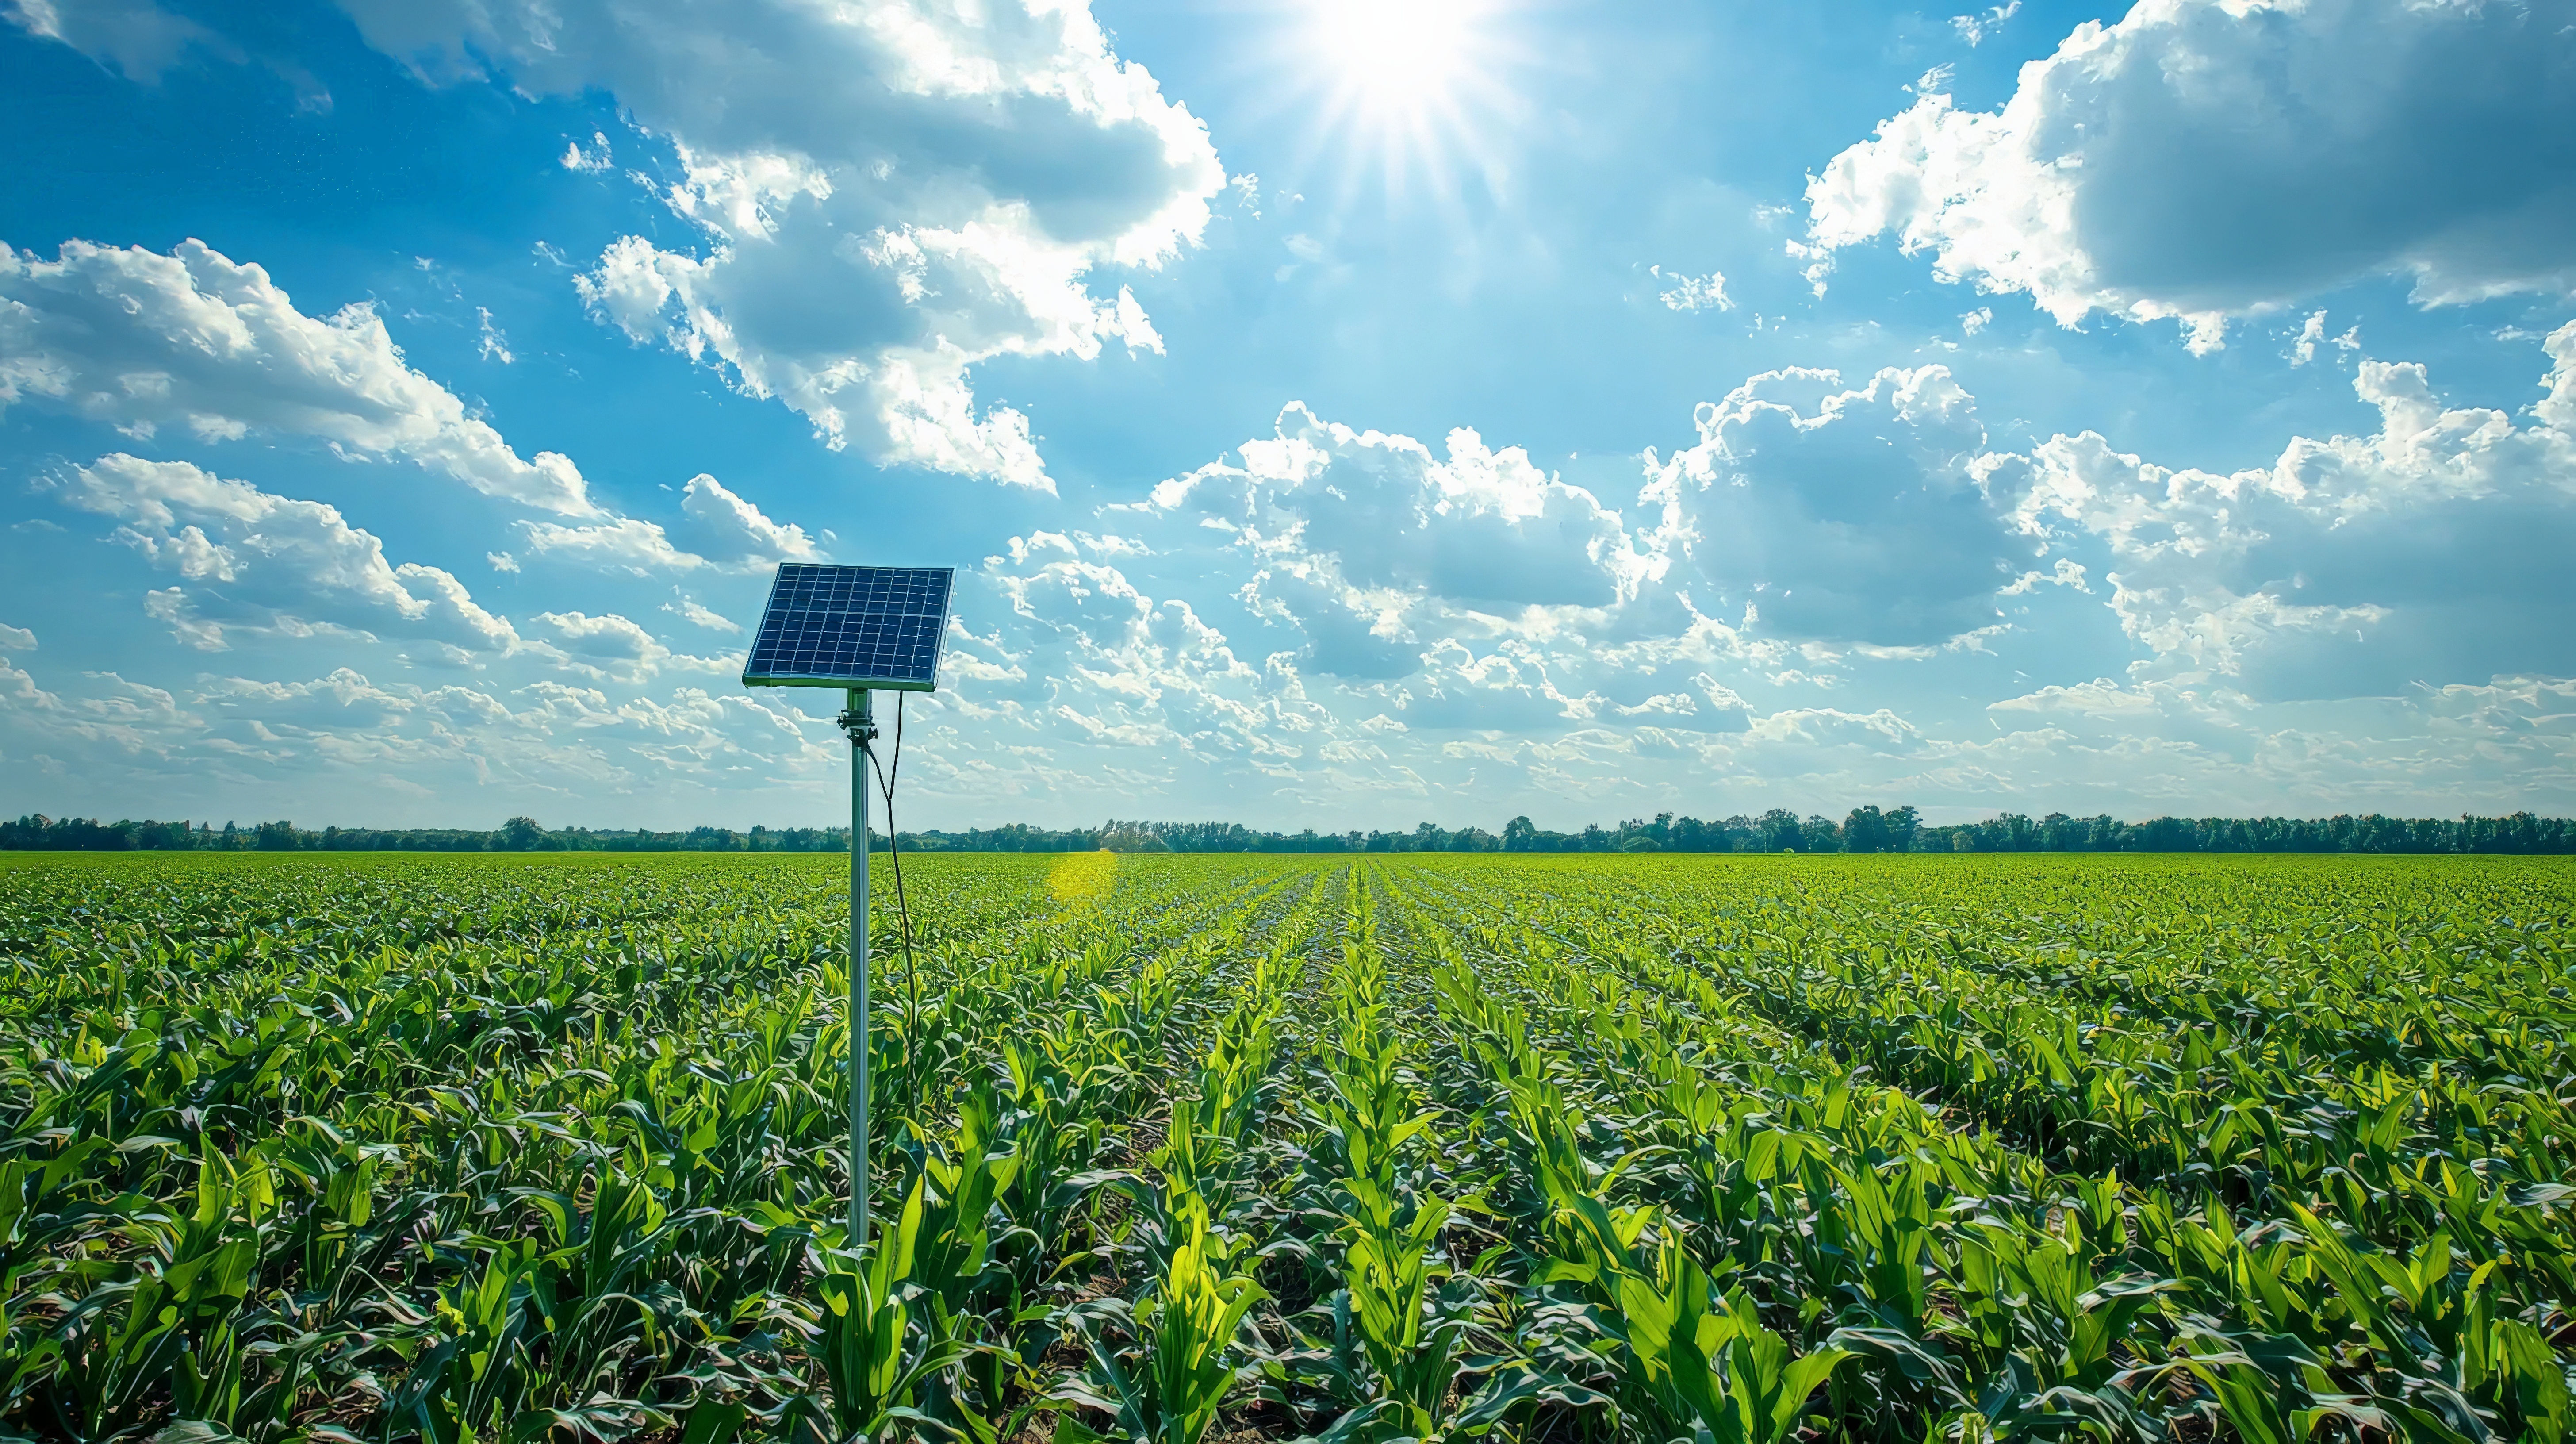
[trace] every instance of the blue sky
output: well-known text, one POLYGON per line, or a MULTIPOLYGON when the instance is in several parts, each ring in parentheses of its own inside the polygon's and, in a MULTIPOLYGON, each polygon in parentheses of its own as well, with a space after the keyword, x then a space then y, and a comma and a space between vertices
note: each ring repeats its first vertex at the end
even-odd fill
POLYGON ((1424 0, 1192 3, 367 0, 251 7, 148 0, 0 0, 0 693, 0 810, 393 824, 781 825, 844 816, 847 762, 824 694, 745 692, 736 676, 771 567, 786 558, 960 567, 947 685, 907 704, 906 826, 1184 816, 1336 828, 1918 804, 1930 815, 2567 811, 2576 787, 2576 5, 2330 0, 1937 9, 1424 0))

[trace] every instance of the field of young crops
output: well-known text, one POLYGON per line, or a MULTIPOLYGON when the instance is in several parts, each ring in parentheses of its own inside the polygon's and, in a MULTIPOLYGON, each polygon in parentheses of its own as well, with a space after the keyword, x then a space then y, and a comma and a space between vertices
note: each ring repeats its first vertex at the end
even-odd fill
POLYGON ((874 1248, 846 1239, 845 858, 17 856, 0 861, 0 1435, 83 1441, 842 1441, 854 1439, 1386 1440, 2562 1440, 2576 1343, 2575 865, 2514 859, 1110 856, 908 859, 917 980, 878 879, 874 1248))

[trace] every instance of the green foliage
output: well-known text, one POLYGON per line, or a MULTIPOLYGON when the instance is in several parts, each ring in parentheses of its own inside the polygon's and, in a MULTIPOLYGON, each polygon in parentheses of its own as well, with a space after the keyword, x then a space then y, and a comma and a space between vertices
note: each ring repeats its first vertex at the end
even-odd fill
MULTIPOLYGON (((2574 872, 2558 861, 1738 857, 1128 856, 1069 893, 1041 857, 940 855, 910 870, 923 1006, 873 1019, 877 1238, 845 1238, 845 874, 830 856, 367 858, 256 852, 0 861, 0 1434, 104 1444, 570 1444, 1072 1439, 1599 1440, 1626 1444, 1964 1440, 2566 1441, 2576 1332, 2574 872)), ((1835 831, 1786 814, 1764 822, 1784 848, 1900 846, 1914 819, 1864 811, 1835 831)))

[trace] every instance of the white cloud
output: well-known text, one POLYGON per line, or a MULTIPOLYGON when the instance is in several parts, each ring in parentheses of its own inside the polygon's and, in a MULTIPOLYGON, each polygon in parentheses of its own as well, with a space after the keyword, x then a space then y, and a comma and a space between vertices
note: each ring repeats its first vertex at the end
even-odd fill
POLYGON ((533 521, 520 523, 530 549, 541 556, 639 575, 667 572, 683 573, 710 566, 739 571, 759 571, 783 561, 822 561, 823 553, 801 526, 773 521, 751 502, 727 489, 713 476, 701 473, 687 482, 682 501, 684 535, 705 553, 681 548, 660 524, 626 516, 573 527, 533 521))
POLYGON ((1997 596, 2027 595, 2043 584, 2071 588, 2077 591, 2090 593, 2091 589, 2086 580, 2088 568, 2066 557, 2058 557, 2049 572, 2027 571, 2010 584, 1998 589, 1997 596))
POLYGON ((2450 810, 2561 812, 2576 802, 2576 682, 2522 676, 2482 683, 2410 688, 2386 698, 2264 703, 2230 688, 2160 680, 2051 686, 1992 704, 1986 711, 2001 735, 1993 744, 1950 743, 1946 760, 1923 770, 1926 781, 1981 790, 1984 800, 2015 796, 2079 814, 2097 808, 2131 816, 2154 812, 2313 815, 2373 812, 2418 816, 2450 810))
POLYGON ((1919 728, 1885 707, 1863 715, 1832 708, 1787 708, 1752 720, 1748 730, 1750 742, 1763 743, 1791 742, 1827 748, 1853 747, 1878 752, 1913 750, 1923 738, 1919 728))
POLYGON ((503 365, 513 364, 515 357, 508 347, 507 337, 493 322, 490 311, 486 308, 477 307, 479 326, 479 338, 478 355, 483 359, 499 361, 503 365))
POLYGON ((2228 318, 2267 311, 2377 273, 2412 275, 2418 301, 2432 305, 2515 292, 2565 293, 2576 286, 2576 190, 2562 137, 2576 134, 2576 32, 2559 7, 2430 0, 2142 0, 2117 24, 2083 23, 2048 58, 2023 67, 2017 91, 1997 113, 1959 111, 1947 95, 1928 95, 1833 160, 1808 186, 1812 240, 1826 251, 1892 232, 1908 251, 1933 251, 1937 276, 1997 292, 2021 291, 2066 326, 2097 310, 2138 320, 2181 319, 2196 353, 2221 346, 2228 318))
POLYGON ((2576 674, 2576 588, 2569 584, 2562 539, 2576 532, 2576 321, 2547 337, 2547 392, 2520 426, 2503 410, 2444 407, 2422 365, 2362 361, 2353 382, 2358 396, 2381 412, 2380 430, 2366 437, 2294 438, 2271 466, 2224 475, 2166 467, 2118 451, 2098 433, 2054 437, 2030 455, 1989 458, 1990 483, 2028 534, 2062 546, 2097 537, 2110 551, 2111 604, 2129 634, 2158 654, 2143 675, 2225 679, 2262 697, 2389 694, 2415 683, 2485 683, 2498 674, 2576 674))
POLYGON ((2325 335, 2326 310, 2318 310, 2307 317, 2293 346, 2292 357, 2293 368, 2303 367, 2313 361, 2319 344, 2330 344, 2347 354, 2360 348, 2357 325, 2348 329, 2340 336, 2329 338, 2325 335))
POLYGON ((676 653, 631 619, 615 614, 589 615, 576 611, 567 613, 545 612, 535 619, 553 632, 552 644, 567 668, 588 676, 636 685, 665 670, 732 671, 730 659, 676 653))
MULTIPOLYGON (((1627 517, 1468 433, 1446 452, 1286 410, 1274 435, 1100 513, 1100 532, 1073 526, 1016 537, 963 594, 945 693, 965 755, 937 784, 1009 808, 1011 798, 1280 795, 1365 818, 1417 800, 1445 818, 1551 807, 1560 818, 1649 810, 1687 786, 1705 811, 1893 799, 1956 807, 2161 809, 2169 776, 2245 808, 2367 796, 2427 811, 2416 776, 2439 776, 2457 806, 2506 795, 2576 747, 2542 722, 2558 683, 2529 682, 2533 703, 2482 704, 2472 734, 2496 761, 2490 781, 2421 761, 2378 697, 2576 673, 2576 594, 2549 568, 2576 489, 2563 430, 2576 416, 2576 371, 2562 359, 2530 420, 2441 407, 2415 367, 2363 366, 2364 393, 2388 418, 2379 435, 2292 444, 2281 480, 2177 473, 2108 452, 2100 437, 2056 437, 2028 456, 1991 452, 1972 398, 1943 367, 1885 371, 1853 386, 1829 371, 1767 372, 1699 410, 1699 444, 1645 463, 1639 507, 1627 517), (2154 710, 2122 740, 2057 704, 1960 716, 1946 689, 1994 667, 2063 668, 2063 638, 2098 607, 2125 627, 2139 665, 2097 703, 2154 710), (1506 573, 1531 590, 1518 600, 1490 596, 1506 573), (2338 756, 2338 727, 2368 741, 2338 756)), ((2574 327, 2551 341, 2552 357, 2576 357, 2574 327)))
POLYGON ((32 675, 0 659, 0 734, 16 733, 16 741, 79 745, 97 758, 123 763, 144 755, 169 756, 174 741, 199 725, 199 720, 181 708, 176 697, 166 690, 130 682, 112 671, 85 674, 100 689, 88 696, 67 699, 38 685, 32 675))
POLYGON ((678 603, 664 603, 663 610, 675 614, 700 627, 720 632, 737 633, 742 630, 741 624, 716 613, 695 600, 683 597, 678 603))
POLYGON ((56 40, 135 81, 153 84, 193 47, 236 62, 242 58, 238 49, 203 25, 172 13, 147 0, 11 0, 5 17, 34 37, 56 40))
POLYGON ((548 451, 527 462, 451 392, 407 365, 371 304, 354 303, 323 319, 304 315, 260 266, 236 263, 191 239, 168 255, 68 241, 53 262, 0 245, 0 408, 22 403, 58 408, 144 438, 177 427, 205 441, 237 440, 252 431, 316 438, 355 455, 406 459, 433 467, 479 491, 548 512, 577 517, 597 515, 579 471, 567 457, 548 451))
POLYGON ((599 173, 610 169, 612 162, 610 143, 604 133, 594 132, 592 150, 586 152, 577 140, 568 143, 567 150, 559 162, 565 170, 586 173, 599 173))
POLYGON ((1722 273, 1712 272, 1705 276, 1694 276, 1678 273, 1666 274, 1658 267, 1650 267, 1650 274, 1671 285, 1659 293, 1659 299, 1666 308, 1678 312, 1694 312, 1711 309, 1723 312, 1735 308, 1726 291, 1726 279, 1722 273))
POLYGON ((184 588, 174 587, 147 591, 144 600, 145 614, 170 627, 174 639, 199 651, 220 651, 228 649, 223 627, 198 616, 184 588))
POLYGON ((1846 389, 1835 372, 1799 369, 1764 373, 1696 411, 1700 441, 1658 463, 1650 451, 1643 506, 1661 507, 1661 523, 1640 540, 1659 558, 1657 594, 1673 598, 1658 622, 1676 628, 1691 616, 1747 615, 1746 629, 1793 641, 1908 647, 1936 645, 1993 624, 1996 592, 2021 569, 2010 561, 2033 550, 1986 494, 1973 465, 1986 440, 1971 397, 1942 366, 1882 371, 1859 389, 1846 389))
POLYGON ((593 309, 639 342, 662 342, 722 371, 745 393, 784 400, 835 447, 851 441, 876 459, 1050 489, 1025 417, 1004 406, 979 412, 967 375, 975 363, 1002 355, 1096 356, 1105 343, 1159 347, 1132 295, 1095 299, 1084 283, 1096 266, 1156 266, 1199 236, 1226 178, 1202 126, 1139 66, 1118 59, 1086 5, 927 7, 893 3, 818 6, 767 1, 710 8, 663 0, 638 5, 528 0, 342 0, 369 42, 440 82, 480 76, 488 64, 514 89, 535 95, 609 91, 640 126, 672 142, 685 177, 661 197, 699 236, 694 251, 628 235, 609 246, 580 286, 593 309))
POLYGON ((36 634, 33 630, 0 623, 0 650, 22 651, 33 650, 38 646, 36 634))
POLYGON ((788 562, 814 562, 825 557, 801 526, 772 521, 753 503, 727 489, 714 476, 701 473, 686 483, 681 509, 694 524, 704 551, 716 560, 748 569, 788 562))
POLYGON ((318 629, 360 630, 386 625, 468 653, 507 653, 519 640, 510 622, 481 608, 453 576, 435 567, 388 562, 379 538, 349 524, 332 505, 274 495, 182 462, 152 462, 119 452, 46 481, 65 504, 121 522, 114 537, 189 584, 151 592, 146 609, 192 647, 219 651, 233 627, 308 636, 318 629))
POLYGON ((661 572, 687 572, 707 564, 706 559, 676 547, 660 524, 629 517, 620 517, 608 521, 571 527, 551 523, 525 522, 521 524, 529 550, 537 555, 607 570, 621 570, 638 576, 661 572))
POLYGON ((1984 39, 2000 31, 2002 25, 2018 13, 2022 0, 2009 0, 2006 4, 1992 7, 1981 13, 1952 16, 1950 22, 1953 28, 1972 48, 1981 44, 1984 39))
POLYGON ((1394 676, 1413 670, 1424 641, 1418 626, 1438 630, 1454 612, 1517 615, 1532 607, 1607 607, 1634 590, 1640 571, 1618 516, 1590 493, 1539 470, 1519 447, 1493 451, 1473 430, 1452 431, 1444 460, 1419 441, 1325 422, 1301 405, 1290 405, 1278 419, 1274 437, 1242 444, 1239 465, 1219 462, 1159 485, 1140 515, 1178 521, 1184 533, 1226 538, 1250 573, 1243 583, 1256 609, 1292 621, 1309 636, 1312 668, 1337 675, 1394 676))
POLYGON ((824 719, 801 716, 779 698, 721 694, 686 685, 658 694, 540 680, 514 689, 491 684, 430 686, 373 678, 347 666, 307 680, 201 675, 174 693, 103 673, 85 674, 59 693, 0 660, 0 749, 55 759, 47 790, 62 811, 94 809, 104 815, 222 815, 248 793, 261 797, 260 815, 380 826, 422 820, 490 825, 510 813, 535 812, 549 821, 601 824, 603 811, 640 806, 702 816, 710 802, 730 813, 746 790, 780 793, 751 806, 756 813, 801 803, 796 788, 840 781, 846 750, 824 719))

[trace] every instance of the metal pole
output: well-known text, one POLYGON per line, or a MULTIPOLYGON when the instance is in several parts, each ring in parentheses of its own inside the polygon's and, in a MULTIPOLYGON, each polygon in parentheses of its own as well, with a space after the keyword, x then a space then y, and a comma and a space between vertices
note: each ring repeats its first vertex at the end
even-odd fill
POLYGON ((869 755, 865 743, 874 736, 868 690, 851 689, 844 723, 853 743, 849 1033, 851 1065, 849 1247, 855 1251, 864 1246, 868 1234, 870 1062, 868 1040, 870 973, 868 938, 869 755))

